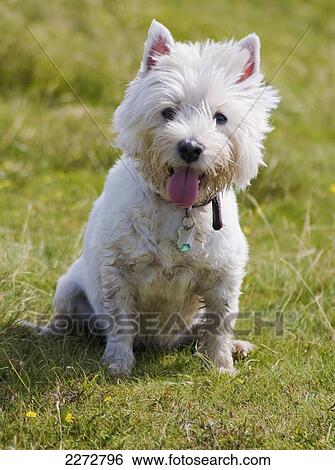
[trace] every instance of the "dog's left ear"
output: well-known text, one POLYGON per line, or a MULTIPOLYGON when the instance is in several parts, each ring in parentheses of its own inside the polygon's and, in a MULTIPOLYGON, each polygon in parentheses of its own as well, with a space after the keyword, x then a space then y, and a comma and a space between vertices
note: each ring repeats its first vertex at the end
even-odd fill
POLYGON ((143 59, 141 68, 144 73, 150 70, 156 65, 157 59, 159 56, 169 54, 171 49, 174 45, 174 40, 169 30, 164 26, 160 23, 155 20, 153 20, 149 28, 147 40, 145 44, 143 59))
POLYGON ((243 81, 247 79, 255 73, 259 72, 260 68, 260 40, 256 33, 252 33, 241 40, 238 44, 241 50, 246 49, 249 53, 249 58, 238 81, 238 83, 243 81))

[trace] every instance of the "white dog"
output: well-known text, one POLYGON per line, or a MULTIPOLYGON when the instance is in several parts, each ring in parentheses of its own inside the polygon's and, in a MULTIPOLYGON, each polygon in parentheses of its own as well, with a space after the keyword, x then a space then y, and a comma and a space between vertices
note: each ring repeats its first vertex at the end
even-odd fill
POLYGON ((150 27, 141 66, 136 78, 128 87, 125 98, 114 115, 114 127, 117 134, 117 143, 124 155, 109 172, 103 193, 95 203, 88 223, 82 255, 59 280, 54 299, 55 317, 42 332, 61 332, 55 326, 58 318, 89 314, 89 318, 99 323, 106 337, 106 347, 103 360, 113 375, 130 375, 134 362, 133 348, 139 341, 168 347, 185 340, 195 324, 201 323, 197 347, 221 372, 234 372, 232 353, 237 350, 244 356, 253 348, 248 342, 232 340, 232 328, 239 309, 239 294, 248 254, 247 242, 240 228, 234 189, 244 189, 257 174, 262 161, 263 140, 270 130, 269 113, 279 102, 275 89, 265 85, 259 67, 260 41, 255 33, 238 42, 177 43, 165 27, 154 20, 150 27), (175 327, 167 331, 165 327, 173 323, 175 327))

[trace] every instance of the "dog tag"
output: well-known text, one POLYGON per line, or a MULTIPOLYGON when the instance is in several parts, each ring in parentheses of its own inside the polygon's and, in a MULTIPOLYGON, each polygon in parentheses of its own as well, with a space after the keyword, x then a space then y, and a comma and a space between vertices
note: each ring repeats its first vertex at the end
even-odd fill
POLYGON ((179 237, 177 243, 180 252, 184 253, 189 251, 192 247, 193 242, 195 237, 195 232, 196 232, 194 219, 192 217, 188 208, 185 215, 182 220, 182 224, 178 232, 179 237))

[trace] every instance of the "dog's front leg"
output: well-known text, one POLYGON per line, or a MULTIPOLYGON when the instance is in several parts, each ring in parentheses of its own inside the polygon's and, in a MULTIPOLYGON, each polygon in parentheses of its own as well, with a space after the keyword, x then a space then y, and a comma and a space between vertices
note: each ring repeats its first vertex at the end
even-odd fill
POLYGON ((128 285, 124 275, 119 273, 117 269, 113 269, 109 267, 107 275, 104 271, 103 294, 103 313, 105 318, 112 320, 107 322, 108 327, 105 332, 106 341, 106 345, 102 360, 107 367, 111 375, 116 376, 130 376, 134 362, 133 345, 136 333, 136 317, 133 307, 133 300, 129 293, 128 285))
POLYGON ((206 314, 204 323, 201 329, 201 333, 199 337, 198 351, 208 357, 213 364, 219 371, 231 374, 235 373, 232 354, 233 346, 232 339, 233 331, 238 309, 238 292, 227 296, 227 290, 220 286, 205 292, 204 297, 206 308, 206 314))
POLYGON ((125 336, 121 339, 117 334, 109 334, 106 338, 106 347, 102 359, 103 362, 108 368, 109 373, 114 376, 128 376, 131 374, 134 362, 133 345, 134 339, 131 335, 126 337, 125 336))

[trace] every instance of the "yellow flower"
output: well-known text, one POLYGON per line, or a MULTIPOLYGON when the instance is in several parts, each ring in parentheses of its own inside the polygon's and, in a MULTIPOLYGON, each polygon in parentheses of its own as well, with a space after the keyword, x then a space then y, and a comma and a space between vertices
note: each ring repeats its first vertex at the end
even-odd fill
POLYGON ((68 414, 67 412, 64 418, 64 421, 68 424, 72 424, 73 420, 74 422, 74 418, 72 414, 73 413, 68 412, 68 414))
POLYGON ((329 188, 330 192, 335 193, 335 183, 334 183, 330 185, 329 188))
POLYGON ((112 397, 109 395, 108 395, 104 398, 104 402, 106 403, 110 403, 112 401, 112 397))
POLYGON ((38 414, 34 411, 30 410, 26 412, 26 417, 29 418, 35 418, 37 415, 38 414))
POLYGON ((249 226, 243 226, 243 232, 247 235, 251 233, 251 230, 249 226))

